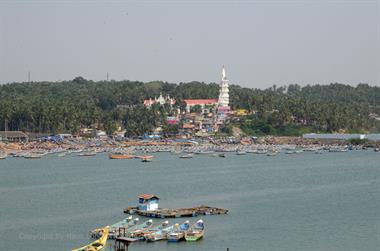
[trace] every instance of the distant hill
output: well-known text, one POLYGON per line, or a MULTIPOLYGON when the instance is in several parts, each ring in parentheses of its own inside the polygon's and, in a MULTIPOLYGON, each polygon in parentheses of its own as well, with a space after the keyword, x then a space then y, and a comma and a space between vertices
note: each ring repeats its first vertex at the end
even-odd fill
MULTIPOLYGON (((14 83, 0 85, 0 129, 17 130, 39 132, 77 132, 81 127, 97 125, 112 133, 119 124, 129 128, 132 134, 139 134, 146 130, 150 130, 155 126, 165 124, 164 116, 172 114, 169 107, 158 107, 148 110, 142 106, 143 100, 156 97, 161 93, 176 98, 178 106, 183 106, 183 99, 192 98, 218 98, 219 86, 214 83, 208 84, 200 82, 181 83, 177 84, 158 81, 146 83, 135 81, 101 81, 95 82, 78 77, 71 81, 51 82, 14 83), (123 109, 117 109, 121 105, 129 108, 123 109), (146 127, 138 128, 145 123, 146 127), (143 119, 139 114, 145 114, 143 119)), ((324 132, 335 132, 339 131, 352 132, 380 132, 380 127, 378 118, 380 114, 380 88, 360 83, 357 87, 337 83, 328 85, 317 85, 301 87, 297 85, 278 87, 274 86, 265 90, 246 88, 235 85, 230 86, 230 102, 232 109, 245 108, 253 114, 235 121, 225 127, 228 133, 228 126, 238 126, 248 134, 264 134, 297 135, 303 132, 317 131, 324 132)))

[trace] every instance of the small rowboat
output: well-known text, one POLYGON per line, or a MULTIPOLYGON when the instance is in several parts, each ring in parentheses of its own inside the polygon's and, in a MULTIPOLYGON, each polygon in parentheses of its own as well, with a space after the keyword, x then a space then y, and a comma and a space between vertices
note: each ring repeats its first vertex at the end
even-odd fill
POLYGON ((143 155, 138 157, 140 158, 142 162, 152 162, 152 161, 154 157, 153 155, 143 155))
POLYGON ((24 158, 29 159, 34 159, 41 158, 45 155, 43 154, 39 154, 29 153, 31 154, 26 154, 24 157, 24 158))
POLYGON ((203 221, 200 218, 190 229, 190 230, 185 233, 185 237, 186 241, 196 241, 202 238, 203 237, 205 228, 204 225, 203 221))
POLYGON ((118 154, 110 154, 109 157, 111 159, 134 159, 135 157, 134 155, 118 154))
POLYGON ((166 227, 164 227, 164 223, 166 223, 165 221, 162 225, 162 228, 156 231, 152 231, 149 233, 144 235, 145 240, 149 242, 152 242, 167 239, 168 233, 172 232, 174 228, 175 225, 170 226, 166 227))
POLYGON ((182 155, 178 158, 186 159, 193 158, 193 154, 188 154, 184 155, 182 155))
POLYGON ((99 251, 103 249, 106 245, 106 244, 108 237, 109 231, 109 227, 107 226, 101 230, 102 232, 102 236, 97 240, 87 245, 77 249, 73 249, 72 251, 99 251))
POLYGON ((92 152, 83 152, 78 154, 78 156, 84 156, 82 157, 89 156, 95 156, 96 154, 96 152, 94 151, 92 152))

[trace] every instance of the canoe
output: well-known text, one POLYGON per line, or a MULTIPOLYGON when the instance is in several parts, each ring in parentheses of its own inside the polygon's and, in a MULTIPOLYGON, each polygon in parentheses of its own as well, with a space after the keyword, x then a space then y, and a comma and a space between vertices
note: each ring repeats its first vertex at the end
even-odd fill
POLYGON ((72 251, 98 251, 103 249, 106 245, 106 244, 108 237, 109 232, 109 228, 108 226, 102 229, 102 236, 97 240, 87 245, 77 249, 73 249, 72 251))
POLYGON ((205 230, 203 221, 200 219, 185 233, 185 240, 188 241, 196 241, 202 238, 204 234, 204 230, 205 230))
POLYGON ((167 238, 168 240, 168 242, 178 242, 184 239, 185 237, 186 232, 189 230, 190 226, 189 221, 185 221, 184 223, 180 225, 176 224, 173 231, 169 233, 167 238))

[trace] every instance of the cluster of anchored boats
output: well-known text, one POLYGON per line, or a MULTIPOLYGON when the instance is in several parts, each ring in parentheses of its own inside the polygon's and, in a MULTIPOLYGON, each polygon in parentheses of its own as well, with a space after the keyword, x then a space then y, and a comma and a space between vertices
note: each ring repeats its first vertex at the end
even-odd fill
POLYGON ((170 225, 168 220, 155 224, 152 219, 150 219, 140 224, 138 218, 133 219, 131 215, 129 217, 110 226, 90 231, 90 237, 97 239, 97 240, 85 246, 78 249, 74 249, 73 251, 97 251, 103 249, 108 239, 116 239, 120 237, 126 237, 131 241, 143 241, 152 242, 162 240, 166 240, 169 242, 178 242, 182 240, 191 241, 196 241, 203 237, 205 229, 204 223, 201 219, 192 224, 187 220, 181 224, 177 223, 170 225))
MULTIPOLYGON (((170 225, 169 221, 165 221, 155 224, 152 219, 150 219, 140 224, 138 218, 133 219, 131 215, 129 217, 108 227, 109 229, 108 239, 115 239, 119 237, 127 237, 132 240, 136 241, 141 240, 145 240, 151 242, 161 240, 167 240, 170 242, 176 242, 180 241, 184 239, 188 241, 195 241, 203 237, 204 231, 204 223, 201 219, 196 222, 192 224, 187 220, 181 224, 177 223, 170 225)), ((102 234, 102 229, 96 229, 92 231, 91 230, 90 234, 92 238, 99 238, 102 234)))

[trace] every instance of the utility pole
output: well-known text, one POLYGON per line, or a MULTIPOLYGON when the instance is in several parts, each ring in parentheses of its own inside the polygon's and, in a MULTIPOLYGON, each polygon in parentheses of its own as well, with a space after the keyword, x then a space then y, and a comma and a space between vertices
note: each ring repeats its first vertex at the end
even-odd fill
POLYGON ((109 73, 107 71, 106 77, 108 83, 109 80, 109 73))
POLYGON ((30 71, 28 71, 28 83, 30 83, 30 75, 31 77, 30 71))

